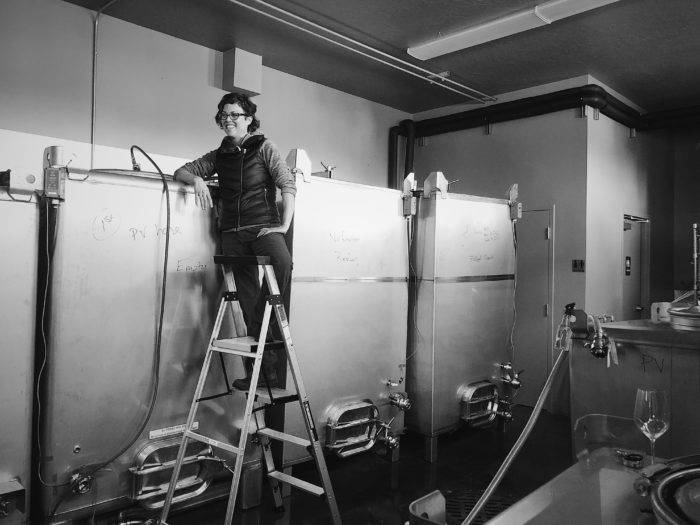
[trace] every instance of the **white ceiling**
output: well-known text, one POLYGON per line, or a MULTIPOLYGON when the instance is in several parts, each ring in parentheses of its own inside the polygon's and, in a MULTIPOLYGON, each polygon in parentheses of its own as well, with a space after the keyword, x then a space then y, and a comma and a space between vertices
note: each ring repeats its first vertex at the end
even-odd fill
MULTIPOLYGON (((450 71, 451 78, 491 96, 578 76, 590 74, 646 110, 657 111, 700 104, 700 7, 698 0, 623 0, 546 26, 422 62, 406 54, 407 47, 531 7, 542 0, 267 0, 269 3, 397 57, 437 72, 450 71)), ((260 55, 267 66, 412 113, 466 101, 463 97, 340 48, 225 0, 118 0, 105 10, 106 14, 223 52, 236 46, 260 55)), ((99 9, 107 0, 65 0, 92 9, 99 9)), ((246 4, 265 10, 257 0, 243 0, 246 4)))

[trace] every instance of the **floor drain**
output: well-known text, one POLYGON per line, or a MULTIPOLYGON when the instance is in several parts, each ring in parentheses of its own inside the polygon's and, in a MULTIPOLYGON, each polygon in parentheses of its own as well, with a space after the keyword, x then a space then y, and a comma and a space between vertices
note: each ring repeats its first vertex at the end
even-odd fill
MULTIPOLYGON (((471 489, 456 489, 446 493, 446 511, 447 525, 458 525, 462 523, 477 502, 483 492, 471 489)), ((514 498, 505 497, 501 495, 494 495, 488 501, 479 515, 473 522, 475 524, 482 524, 498 515, 509 507, 515 502, 514 498)))

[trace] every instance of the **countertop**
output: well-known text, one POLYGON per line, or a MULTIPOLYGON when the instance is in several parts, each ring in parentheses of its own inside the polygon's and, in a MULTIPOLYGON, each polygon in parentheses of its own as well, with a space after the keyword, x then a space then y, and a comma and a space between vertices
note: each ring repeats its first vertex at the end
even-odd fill
POLYGON ((618 322, 606 323, 602 325, 605 332, 617 343, 627 343, 677 348, 687 348, 700 350, 700 330, 688 330, 673 328, 670 323, 664 322, 655 323, 650 320, 634 320, 618 322))

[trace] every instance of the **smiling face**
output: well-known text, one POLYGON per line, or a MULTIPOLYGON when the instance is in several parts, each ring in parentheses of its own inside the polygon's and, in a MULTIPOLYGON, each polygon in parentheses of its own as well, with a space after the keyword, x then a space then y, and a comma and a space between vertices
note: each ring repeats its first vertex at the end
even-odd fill
POLYGON ((220 124, 226 135, 233 138, 237 142, 241 141, 248 132, 248 126, 252 121, 252 117, 248 116, 244 116, 245 112, 241 106, 237 103, 232 104, 226 104, 224 105, 220 114, 220 124), (232 114, 239 114, 235 118, 232 114))

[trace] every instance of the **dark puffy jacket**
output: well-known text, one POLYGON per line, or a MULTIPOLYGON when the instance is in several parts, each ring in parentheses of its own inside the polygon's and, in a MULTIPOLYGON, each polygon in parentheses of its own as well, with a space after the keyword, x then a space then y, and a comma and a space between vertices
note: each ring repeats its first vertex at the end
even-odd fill
POLYGON ((280 223, 280 218, 276 203, 276 187, 274 181, 267 168, 258 158, 258 152, 265 140, 264 135, 254 135, 244 142, 241 147, 235 146, 227 136, 216 153, 215 166, 218 174, 221 194, 221 230, 251 226, 266 226, 280 223))

